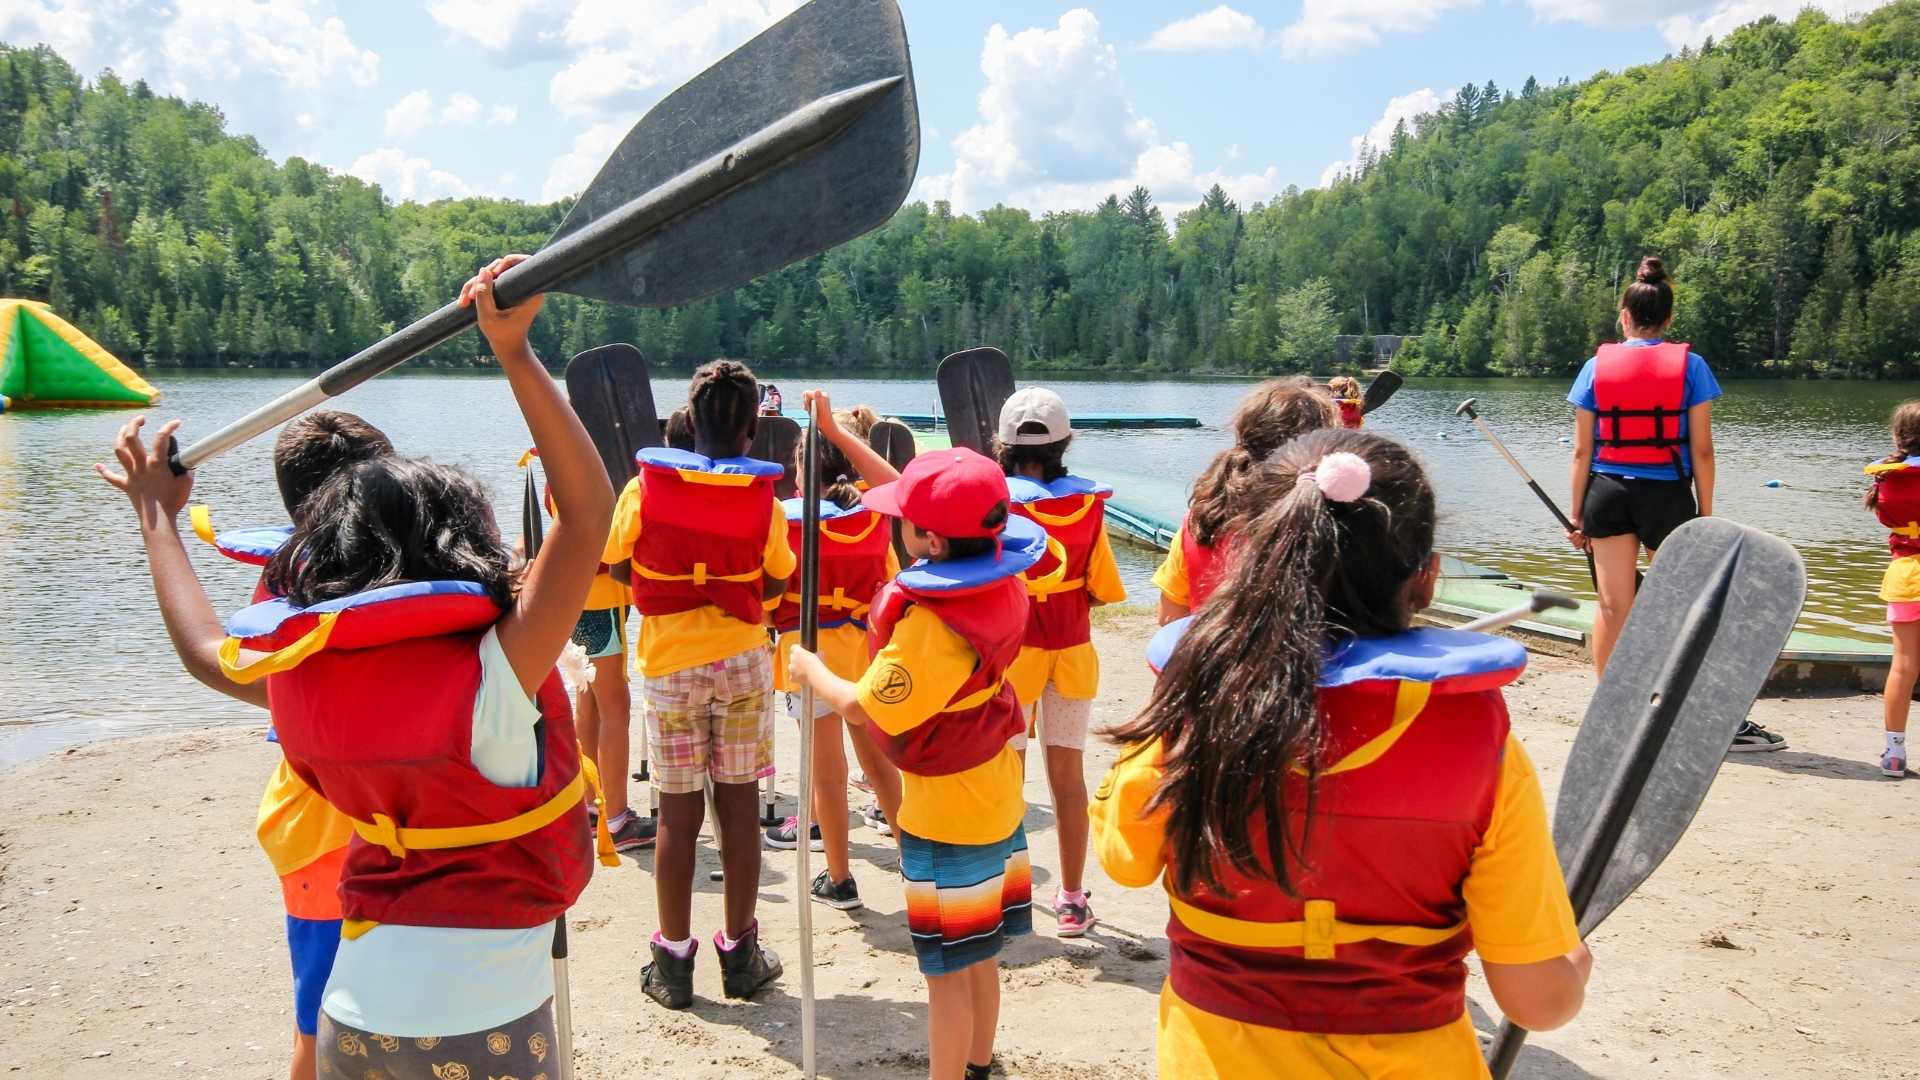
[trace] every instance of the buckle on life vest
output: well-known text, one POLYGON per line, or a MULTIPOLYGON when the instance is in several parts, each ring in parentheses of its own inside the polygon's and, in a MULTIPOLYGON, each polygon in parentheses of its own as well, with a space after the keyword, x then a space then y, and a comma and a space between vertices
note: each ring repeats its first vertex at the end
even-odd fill
POLYGON ((388 814, 374 813, 372 823, 350 818, 355 833, 365 842, 385 849, 397 859, 404 859, 410 850, 444 850, 469 847, 515 839, 545 827, 581 801, 587 785, 584 768, 562 789, 540 806, 505 820, 468 826, 416 828, 401 826, 388 814))
POLYGON ((1446 942, 1467 928, 1466 921, 1439 928, 1408 925, 1351 923, 1338 919, 1334 900, 1312 900, 1304 903, 1301 921, 1268 922, 1238 918, 1204 910, 1180 898, 1166 885, 1172 915, 1188 930, 1204 938, 1230 946, 1249 948, 1301 948, 1305 959, 1334 959, 1338 946, 1375 941, 1415 948, 1426 948, 1446 942))
POLYGON ((1306 901, 1303 910, 1303 954, 1306 959, 1332 959, 1335 953, 1336 930, 1335 903, 1330 900, 1320 899, 1306 901))

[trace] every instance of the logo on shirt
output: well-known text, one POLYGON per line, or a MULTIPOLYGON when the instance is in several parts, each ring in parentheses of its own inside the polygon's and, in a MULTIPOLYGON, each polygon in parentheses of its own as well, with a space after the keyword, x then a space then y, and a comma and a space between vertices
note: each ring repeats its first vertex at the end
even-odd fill
POLYGON ((888 663, 877 674, 872 683, 872 694, 875 699, 884 704, 895 705, 905 701, 912 694, 913 686, 910 675, 906 669, 895 663, 888 663))

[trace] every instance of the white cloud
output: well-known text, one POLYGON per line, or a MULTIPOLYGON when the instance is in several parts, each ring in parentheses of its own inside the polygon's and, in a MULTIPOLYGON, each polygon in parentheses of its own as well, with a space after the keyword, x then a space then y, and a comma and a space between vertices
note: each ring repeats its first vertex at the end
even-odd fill
POLYGON ((1320 186, 1328 186, 1345 173, 1350 172, 1363 153, 1363 148, 1371 147, 1375 154, 1382 154, 1390 147, 1392 134, 1397 124, 1404 121, 1411 135, 1416 117, 1437 111, 1445 100, 1431 88, 1424 88, 1390 99, 1381 116, 1366 131, 1350 139, 1350 157, 1332 162, 1320 176, 1320 186))
POLYGON ((390 138, 406 139, 422 131, 432 122, 434 111, 432 95, 426 90, 416 90, 405 95, 385 111, 384 130, 390 138))
POLYGON ((1207 12, 1163 26, 1148 38, 1146 49, 1181 52, 1247 49, 1258 49, 1265 44, 1267 33, 1253 17, 1223 4, 1207 12))
POLYGON ((1447 11, 1477 6, 1480 0, 1304 0, 1301 18, 1283 29, 1281 36, 1282 50, 1289 56, 1330 54, 1379 43, 1381 32, 1405 33, 1424 31, 1447 11))
POLYGON ((1791 21, 1805 7, 1814 7, 1837 19, 1861 15, 1885 4, 1889 0, 1721 0, 1710 12, 1698 18, 1683 14, 1671 15, 1660 20, 1659 26, 1663 36, 1673 46, 1699 46, 1708 37, 1722 38, 1740 26, 1768 15, 1791 21))
POLYGON ((575 137, 571 149, 554 163, 542 188, 541 200, 551 201, 576 194, 585 188, 626 132, 627 126, 619 123, 604 122, 593 125, 575 137))
POLYGON ((465 197, 471 193, 469 186, 456 175, 433 167, 431 161, 423 157, 409 156, 405 150, 394 147, 386 147, 364 154, 347 167, 346 172, 381 187, 387 196, 396 200, 432 201, 436 199, 465 197))
POLYGON ((479 122, 483 109, 481 103, 472 95, 456 92, 450 96, 441 113, 442 122, 451 126, 469 126, 479 122))
POLYGON ((490 126, 510 126, 517 118, 517 107, 502 104, 488 108, 472 95, 462 92, 451 93, 444 105, 438 105, 429 90, 415 90, 400 98, 386 111, 384 129, 389 138, 406 140, 436 124, 445 127, 470 127, 479 124, 484 114, 490 126))
POLYGON ((428 15, 457 43, 475 46, 508 62, 520 62, 553 57, 564 52, 561 34, 571 0, 432 0, 427 6, 428 15))
MULTIPOLYGON (((594 120, 622 119, 630 121, 667 91, 800 6, 802 0, 579 0, 566 16, 557 39, 573 52, 571 61, 550 80, 549 100, 563 115, 594 120)), ((507 2, 536 3, 546 0, 503 0, 507 2)))
POLYGON ((997 24, 986 35, 980 63, 988 82, 978 99, 979 120, 954 139, 955 167, 946 174, 923 174, 910 197, 925 200, 947 199, 962 213, 1003 202, 1039 211, 1090 208, 1110 194, 1124 194, 1137 184, 1146 186, 1169 213, 1193 204, 1216 182, 1243 203, 1270 198, 1283 187, 1277 169, 1234 171, 1202 167, 1188 142, 1162 139, 1151 120, 1136 113, 1125 91, 1116 50, 1101 39, 1097 16, 1084 8, 1062 14, 1055 25, 1011 32, 997 24))
POLYGON ((499 127, 510 126, 517 122, 518 112, 517 107, 509 105, 495 105, 488 110, 488 122, 490 126, 499 127))
POLYGON ((45 41, 89 78, 109 66, 125 79, 144 79, 158 92, 217 102, 230 121, 228 128, 270 139, 296 128, 313 126, 379 79, 379 54, 356 44, 330 0, 10 0, 0 4, 0 38, 20 45, 45 41))

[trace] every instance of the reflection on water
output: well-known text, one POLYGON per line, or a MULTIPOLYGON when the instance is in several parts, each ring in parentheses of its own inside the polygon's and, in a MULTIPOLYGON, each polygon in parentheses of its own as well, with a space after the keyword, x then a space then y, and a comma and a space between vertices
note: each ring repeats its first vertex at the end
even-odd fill
MULTIPOLYGON (((177 666, 153 602, 138 538, 124 500, 91 475, 127 412, 11 413, 0 418, 0 695, 0 764, 92 738, 173 724, 260 723, 259 713, 194 684, 177 666)), ((1885 452, 1885 417, 1912 389, 1901 385, 1730 382, 1714 417, 1719 447, 1719 513, 1770 530, 1796 544, 1808 563, 1810 593, 1804 628, 1884 637, 1876 588, 1885 557, 1884 534, 1860 507, 1861 465, 1885 452)), ((1584 562, 1562 544, 1558 528, 1502 461, 1452 410, 1465 397, 1478 397, 1481 413, 1549 491, 1564 502, 1569 410, 1558 382, 1436 380, 1411 383, 1369 424, 1416 447, 1440 489, 1446 550, 1526 579, 1579 591, 1587 588, 1584 562)), ((1207 426, 1196 430, 1077 433, 1070 463, 1116 484, 1119 500, 1177 519, 1189 484, 1228 438, 1222 427, 1247 385, 1241 382, 1056 380, 1072 408, 1087 411, 1197 414, 1207 426)), ((388 430, 402 450, 471 468, 488 484, 510 529, 518 526, 515 461, 528 438, 503 381, 485 376, 402 372, 354 390, 341 404, 388 430)), ((166 393, 155 418, 183 417, 188 441, 301 381, 288 373, 172 373, 157 379, 166 393)), ((284 519, 270 472, 271 437, 263 437, 202 469, 195 498, 213 506, 216 524, 231 526, 284 519)), ((823 385, 840 405, 868 402, 883 410, 927 412, 937 404, 932 380, 858 380, 779 375, 790 402, 804 386, 823 385)), ((245 603, 255 575, 189 537, 189 551, 223 614, 245 603)), ((1122 547, 1119 553, 1129 590, 1148 600, 1154 557, 1122 547)), ((684 398, 684 376, 654 380, 662 411, 684 398)))

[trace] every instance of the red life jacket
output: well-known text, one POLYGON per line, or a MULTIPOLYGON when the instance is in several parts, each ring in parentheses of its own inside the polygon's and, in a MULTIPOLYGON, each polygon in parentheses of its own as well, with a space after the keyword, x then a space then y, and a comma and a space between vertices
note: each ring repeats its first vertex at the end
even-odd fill
POLYGON ((1044 485, 1022 477, 1009 477, 1010 504, 1014 513, 1039 523, 1059 548, 1052 548, 1023 574, 1031 602, 1024 644, 1054 651, 1090 642, 1090 599, 1086 578, 1091 555, 1104 530, 1105 504, 1113 490, 1106 485, 1069 475, 1044 485))
POLYGON ((557 673, 550 674, 538 695, 541 778, 530 788, 500 787, 481 774, 471 759, 472 713, 481 678, 477 644, 501 612, 479 585, 468 582, 417 582, 379 589, 300 610, 279 599, 244 609, 230 623, 222 665, 237 682, 266 678, 270 709, 286 760, 298 775, 355 824, 339 888, 345 918, 379 923, 466 928, 531 928, 553 920, 570 907, 591 877, 593 850, 584 804, 586 786, 567 697, 557 673), (272 653, 242 668, 236 665, 239 647, 272 653))
MULTIPOLYGON (((865 629, 873 598, 887 579, 887 553, 891 544, 891 531, 883 515, 859 505, 846 509, 823 501, 818 525, 821 536, 817 609, 821 629, 852 623, 865 629)), ((801 622, 799 583, 796 573, 773 615, 774 626, 783 633, 798 629, 801 622)), ((803 546, 804 503, 798 498, 784 501, 790 547, 798 554, 803 546)))
POLYGON ((1335 400, 1339 410, 1339 422, 1343 428, 1352 429, 1360 429, 1363 425, 1362 399, 1354 399, 1342 398, 1335 400))
POLYGON ((1869 465, 1864 471, 1875 479, 1876 495, 1875 513, 1879 521, 1889 527, 1889 550, 1896 557, 1920 555, 1920 457, 1909 457, 1902 461, 1869 465))
POLYGON ((227 530, 216 533, 212 526, 210 508, 204 504, 196 504, 190 510, 190 524, 196 535, 226 557, 249 565, 264 566, 292 534, 292 525, 259 526, 227 530))
MULTIPOLYGON (((1465 957, 1473 945, 1461 889, 1496 804, 1509 723, 1500 688, 1518 677, 1525 665, 1524 649, 1507 639, 1450 630, 1425 630, 1352 642, 1325 663, 1319 698, 1330 734, 1306 851, 1310 866, 1291 868, 1298 897, 1222 863, 1215 868, 1226 894, 1170 895, 1170 982, 1181 998, 1210 1013, 1268 1027, 1324 1034, 1388 1034, 1432 1029, 1464 1013, 1465 957)), ((1301 828, 1306 779, 1296 772, 1287 791, 1295 829, 1301 828)), ((1250 844, 1255 852, 1267 850, 1263 818, 1253 818, 1250 844)))
POLYGON ((1690 350, 1688 344, 1666 342, 1647 345, 1602 344, 1596 354, 1594 389, 1597 417, 1596 460, 1612 464, 1648 466, 1672 465, 1680 477, 1688 473, 1681 451, 1689 442, 1681 426, 1686 414, 1686 382, 1690 350))
POLYGON ((901 770, 927 776, 957 774, 993 759, 1025 723, 1014 688, 1004 675, 1019 654, 1027 623, 1028 596, 1019 574, 1039 560, 1047 544, 1044 530, 1024 518, 1010 517, 1003 533, 1000 556, 915 564, 879 590, 869 616, 869 656, 879 654, 910 607, 922 605, 971 646, 979 662, 940 714, 900 735, 890 735, 871 724, 868 731, 885 756, 901 770))
POLYGON ((1198 609, 1213 592, 1227 568, 1227 561, 1236 538, 1230 533, 1219 534, 1212 545, 1200 543, 1195 536, 1190 517, 1183 524, 1181 532, 1182 551, 1189 587, 1189 610, 1198 609))
POLYGON ((633 551, 631 583, 634 607, 643 615, 672 614, 712 604, 742 622, 760 626, 765 620, 762 583, 765 551, 774 498, 774 480, 785 472, 780 466, 748 458, 712 459, 686 451, 650 448, 637 453, 644 523, 633 551))

